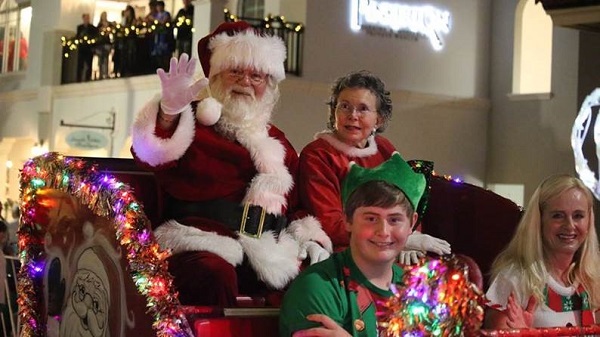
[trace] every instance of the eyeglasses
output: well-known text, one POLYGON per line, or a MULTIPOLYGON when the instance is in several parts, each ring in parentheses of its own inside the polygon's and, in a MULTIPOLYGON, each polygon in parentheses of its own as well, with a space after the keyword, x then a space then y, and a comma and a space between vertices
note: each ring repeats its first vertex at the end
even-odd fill
POLYGON ((253 71, 247 71, 240 69, 232 69, 227 72, 227 76, 232 80, 237 81, 243 80, 247 75, 252 85, 259 85, 265 82, 268 75, 253 71))
POLYGON ((375 110, 371 110, 367 105, 362 104, 357 107, 354 106, 346 102, 341 102, 336 105, 336 110, 342 112, 346 114, 352 114, 355 110, 361 116, 367 115, 371 112, 375 112, 375 110))

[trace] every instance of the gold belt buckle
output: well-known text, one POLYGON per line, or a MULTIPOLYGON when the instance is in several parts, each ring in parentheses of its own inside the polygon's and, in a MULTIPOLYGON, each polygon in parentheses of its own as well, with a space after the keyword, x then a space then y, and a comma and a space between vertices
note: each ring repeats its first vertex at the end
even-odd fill
POLYGON ((243 212, 241 220, 240 229, 240 233, 255 238, 259 238, 261 237, 264 225, 264 221, 266 216, 266 212, 264 208, 262 206, 261 209, 261 214, 258 227, 257 232, 256 234, 249 233, 245 231, 246 223, 248 218, 248 214, 250 205, 247 201, 244 205, 243 212))

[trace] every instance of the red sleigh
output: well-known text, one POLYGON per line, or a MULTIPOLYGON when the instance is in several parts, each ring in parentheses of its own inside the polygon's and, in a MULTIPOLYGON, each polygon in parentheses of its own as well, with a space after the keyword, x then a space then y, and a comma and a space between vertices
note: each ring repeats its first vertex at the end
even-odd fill
POLYGON ((21 171, 21 222, 19 230, 19 244, 22 266, 18 275, 19 315, 21 326, 21 336, 33 337, 38 336, 177 336, 181 337, 202 336, 277 336, 277 309, 250 305, 260 303, 259 299, 240 298, 240 308, 188 307, 180 305, 165 262, 168 253, 160 249, 152 234, 152 225, 160 223, 162 216, 161 192, 152 174, 138 169, 131 159, 101 159, 64 157, 54 152, 29 160, 21 171))
MULTIPOLYGON (((22 214, 19 232, 19 244, 22 267, 18 275, 19 309, 22 336, 177 336, 185 337, 278 336, 277 328, 278 308, 263 306, 261 299, 240 298, 237 308, 189 307, 180 305, 165 263, 166 253, 158 247, 152 234, 152 226, 162 222, 162 193, 152 173, 139 169, 131 159, 62 157, 54 152, 27 161, 21 173, 21 204, 22 214)), ((490 262, 510 239, 521 213, 520 208, 512 202, 480 187, 433 176, 430 180, 431 187, 427 210, 421 231, 450 241, 454 253, 462 254, 470 264, 470 276, 474 283, 487 286, 490 262)), ((490 335, 520 335, 518 331, 509 332, 483 331, 490 335)))

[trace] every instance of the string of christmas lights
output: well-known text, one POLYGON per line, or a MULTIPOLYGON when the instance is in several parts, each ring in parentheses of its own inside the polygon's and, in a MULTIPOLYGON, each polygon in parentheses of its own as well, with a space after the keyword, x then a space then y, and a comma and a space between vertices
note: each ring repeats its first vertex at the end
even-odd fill
POLYGON ((170 253, 161 249, 153 238, 149 221, 130 187, 108 174, 98 172, 96 166, 88 164, 80 159, 65 157, 57 153, 53 152, 28 160, 21 171, 21 220, 18 232, 19 255, 22 266, 18 274, 19 314, 23 323, 22 336, 36 337, 46 336, 46 319, 43 305, 38 299, 43 298, 43 275, 46 267, 44 257, 44 236, 46 232, 45 206, 38 203, 38 195, 49 189, 54 189, 73 195, 96 215, 112 219, 115 227, 117 241, 127 254, 128 270, 139 292, 146 297, 147 305, 147 313, 153 317, 153 328, 159 337, 189 337, 194 336, 180 307, 172 282, 172 278, 168 272, 166 259, 170 253))
MULTIPOLYGON (((270 14, 260 20, 260 27, 265 29, 278 28, 280 27, 290 31, 298 32, 302 32, 304 29, 304 25, 300 23, 288 22, 284 16, 274 16, 270 14)), ((256 19, 244 18, 240 17, 229 12, 229 11, 226 7, 224 10, 224 16, 226 21, 233 22, 240 21, 238 20, 253 21, 251 24, 255 23, 256 19)))
POLYGON ((173 26, 177 27, 188 26, 193 29, 193 23, 190 19, 181 18, 177 21, 172 23, 170 22, 162 23, 156 20, 152 22, 145 22, 128 26, 117 24, 114 26, 105 27, 97 36, 91 36, 85 35, 79 38, 62 36, 61 41, 62 46, 65 53, 63 56, 68 58, 73 51, 77 50, 82 45, 86 45, 95 46, 102 39, 107 39, 111 42, 114 42, 119 39, 145 37, 146 35, 150 35, 156 32, 160 33, 173 28, 173 26))
POLYGON ((468 274, 468 266, 452 254, 436 258, 429 258, 422 260, 418 265, 405 267, 402 283, 391 287, 395 295, 382 305, 383 311, 378 314, 379 326, 383 328, 384 337, 413 337, 436 336, 450 337, 457 336, 477 336, 482 324, 484 312, 484 296, 482 292, 476 285, 469 281, 468 274))
POLYGON ((570 336, 596 336, 600 335, 600 325, 592 325, 590 326, 585 326, 579 327, 575 326, 565 327, 554 327, 546 328, 526 329, 498 330, 481 330, 481 335, 491 337, 547 337, 570 336))

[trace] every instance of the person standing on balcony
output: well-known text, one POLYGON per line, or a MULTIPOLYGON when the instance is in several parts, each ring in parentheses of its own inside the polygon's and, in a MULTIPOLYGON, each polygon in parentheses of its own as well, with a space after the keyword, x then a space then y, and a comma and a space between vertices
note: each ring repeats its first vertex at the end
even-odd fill
POLYGON ((156 21, 156 16, 158 12, 157 5, 158 7, 158 0, 150 0, 148 5, 149 9, 149 11, 146 15, 144 19, 145 22, 148 23, 152 23, 155 19, 156 21))
POLYGON ((112 50, 112 43, 115 26, 115 22, 108 21, 107 16, 107 12, 103 11, 100 16, 100 19, 97 26, 98 32, 98 41, 96 45, 96 52, 98 56, 98 62, 100 73, 100 79, 105 79, 109 77, 109 57, 112 50))
POLYGON ((221 23, 214 32, 198 41, 198 53, 205 76, 211 81, 208 92, 212 97, 199 98, 199 94, 207 85, 207 79, 194 80, 196 61, 185 54, 171 59, 169 72, 158 69, 162 90, 161 95, 151 100, 140 112, 134 122, 132 133, 132 153, 138 165, 154 172, 161 186, 167 195, 165 199, 165 221, 155 229, 155 235, 161 247, 171 249, 173 254, 169 259, 169 269, 183 304, 235 306, 237 294, 268 295, 271 290, 281 290, 298 274, 301 261, 308 257, 312 263, 327 258, 332 245, 317 220, 298 210, 295 180, 298 164, 297 153, 282 131, 271 123, 272 112, 279 98, 279 84, 285 77, 284 62, 287 50, 280 37, 262 35, 245 21, 221 23))
POLYGON ((177 14, 174 21, 175 28, 177 28, 177 35, 176 42, 178 56, 184 53, 191 55, 192 32, 194 19, 194 7, 191 0, 183 0, 183 8, 180 9, 177 14))
POLYGON ((89 13, 82 14, 82 24, 77 26, 76 37, 79 41, 78 48, 77 71, 76 72, 78 82, 85 82, 91 80, 92 70, 92 64, 94 52, 94 43, 93 43, 98 36, 98 29, 91 22, 89 13))
POLYGON ((154 33, 152 46, 150 51, 153 62, 154 69, 162 68, 167 69, 169 65, 169 60, 173 54, 175 42, 173 36, 173 30, 171 24, 171 13, 165 10, 165 2, 161 0, 156 2, 156 13, 154 13, 152 18, 157 24, 154 33))
POLYGON ((115 47, 113 59, 114 60, 115 68, 114 72, 116 77, 127 77, 132 75, 135 69, 137 49, 136 44, 137 38, 135 32, 136 26, 139 22, 136 18, 135 10, 131 5, 127 5, 125 9, 122 12, 121 25, 122 27, 117 32, 115 39, 115 47))

